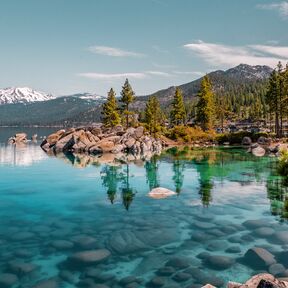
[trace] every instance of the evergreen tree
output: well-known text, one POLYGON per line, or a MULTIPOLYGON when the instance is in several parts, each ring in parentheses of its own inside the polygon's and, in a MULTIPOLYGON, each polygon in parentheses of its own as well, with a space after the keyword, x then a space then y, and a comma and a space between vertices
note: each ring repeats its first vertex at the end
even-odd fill
POLYGON ((125 116, 126 122, 126 126, 128 129, 129 123, 129 116, 131 113, 129 110, 129 105, 133 102, 135 98, 135 94, 127 78, 122 89, 120 102, 122 103, 123 107, 122 106, 124 116, 125 116))
POLYGON ((160 104, 156 96, 153 96, 149 98, 145 108, 144 122, 146 127, 150 133, 151 134, 155 134, 160 131, 163 124, 164 119, 164 115, 161 109, 160 104))
POLYGON ((174 97, 172 104, 172 109, 170 114, 171 122, 174 125, 180 125, 185 123, 186 117, 186 112, 181 89, 178 87, 177 87, 175 92, 174 97))
POLYGON ((199 99, 197 105, 197 111, 196 120, 200 125, 203 130, 208 130, 213 128, 214 121, 215 117, 215 107, 214 96, 211 83, 207 75, 203 77, 198 95, 199 99))
POLYGON ((118 184, 120 180, 119 178, 118 171, 119 167, 106 165, 101 172, 101 177, 103 185, 103 186, 107 188, 107 194, 108 198, 112 204, 113 204, 116 197, 118 184))
POLYGON ((115 126, 120 124, 121 120, 120 116, 118 112, 118 107, 117 102, 116 95, 112 87, 108 93, 107 101, 103 104, 102 109, 102 113, 103 117, 102 118, 103 124, 107 127, 115 127, 115 126))

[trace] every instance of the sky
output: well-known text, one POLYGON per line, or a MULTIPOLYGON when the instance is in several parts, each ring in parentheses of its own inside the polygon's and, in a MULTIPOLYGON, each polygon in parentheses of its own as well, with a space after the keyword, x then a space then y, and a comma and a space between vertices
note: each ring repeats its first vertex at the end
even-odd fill
POLYGON ((254 65, 267 65, 274 67, 280 59, 285 64, 288 60, 288 1, 269 0, 48 0, 0 0, 0 87, 29 87, 58 96, 84 92, 94 93, 105 96, 112 86, 118 95, 127 77, 137 95, 147 95, 162 89, 192 81, 213 70, 230 68, 242 63, 254 65))

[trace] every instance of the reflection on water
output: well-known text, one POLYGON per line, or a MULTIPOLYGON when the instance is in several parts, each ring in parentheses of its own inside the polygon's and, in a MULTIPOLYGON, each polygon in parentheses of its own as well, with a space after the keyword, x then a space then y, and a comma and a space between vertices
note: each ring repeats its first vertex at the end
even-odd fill
POLYGON ((21 144, 13 145, 15 144, 7 145, 1 145, 0 143, 0 164, 18 166, 29 166, 36 162, 42 161, 48 158, 46 154, 41 150, 37 144, 31 144, 33 143, 29 144, 21 144))
POLYGON ((167 150, 160 155, 136 158, 132 155, 104 155, 100 157, 86 155, 60 154, 49 158, 38 146, 29 145, 25 147, 2 146, 0 161, 0 285, 2 273, 14 274, 15 287, 30 288, 37 284, 46 287, 97 287, 98 283, 106 287, 150 287, 159 281, 166 287, 198 287, 209 282, 217 287, 225 287, 225 283, 230 280, 242 282, 258 271, 275 271, 268 266, 258 267, 258 261, 245 261, 244 255, 250 248, 259 247, 271 252, 282 269, 277 276, 283 276, 288 268, 287 255, 288 236, 287 213, 287 182, 276 174, 275 158, 258 158, 238 149, 218 149, 196 150, 188 148, 167 150), (147 197, 150 190, 161 187, 177 192, 174 196, 158 199, 147 197), (100 263, 86 258, 103 257, 103 248, 112 254, 100 263), (82 251, 90 251, 81 258, 82 251))

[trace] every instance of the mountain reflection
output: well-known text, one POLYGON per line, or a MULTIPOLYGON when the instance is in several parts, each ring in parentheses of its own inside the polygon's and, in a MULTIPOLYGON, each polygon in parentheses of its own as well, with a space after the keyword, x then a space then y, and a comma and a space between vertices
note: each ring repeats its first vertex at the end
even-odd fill
POLYGON ((13 166, 30 166, 35 163, 42 161, 48 158, 48 156, 38 147, 40 146, 30 143, 32 144, 2 145, 0 147, 0 164, 8 165, 13 166))

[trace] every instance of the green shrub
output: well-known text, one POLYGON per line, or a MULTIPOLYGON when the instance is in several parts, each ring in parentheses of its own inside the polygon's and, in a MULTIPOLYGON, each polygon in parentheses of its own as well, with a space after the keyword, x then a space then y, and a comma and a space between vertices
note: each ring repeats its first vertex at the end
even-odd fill
POLYGON ((288 176, 288 152, 287 150, 283 150, 282 152, 281 150, 281 155, 279 159, 278 168, 278 172, 283 176, 288 176))
POLYGON ((176 126, 169 130, 166 134, 167 137, 174 140, 185 143, 189 143, 197 141, 211 141, 215 140, 215 138, 216 134, 214 130, 205 132, 199 127, 192 127, 180 125, 176 126))

